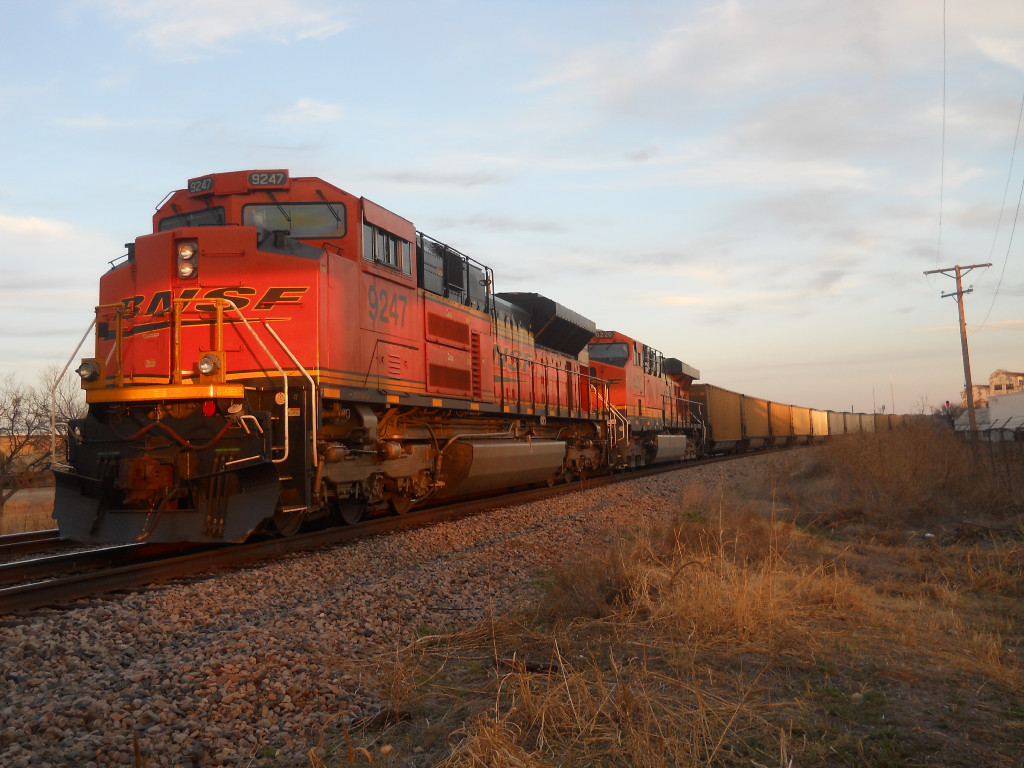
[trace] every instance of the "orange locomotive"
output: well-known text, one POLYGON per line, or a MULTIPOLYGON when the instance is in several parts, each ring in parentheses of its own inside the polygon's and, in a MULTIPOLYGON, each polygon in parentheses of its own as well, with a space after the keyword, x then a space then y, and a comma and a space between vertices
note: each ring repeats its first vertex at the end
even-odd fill
POLYGON ((699 372, 616 333, 598 332, 591 321, 537 293, 493 293, 493 275, 488 267, 416 231, 411 221, 316 178, 293 178, 284 170, 220 173, 196 178, 164 200, 154 216, 153 232, 128 245, 128 255, 101 278, 95 322, 95 353, 78 367, 89 406, 88 417, 68 424, 68 464, 55 470, 58 485, 54 514, 64 538, 99 541, 241 541, 257 530, 287 534, 316 519, 355 522, 368 512, 403 512, 427 500, 466 495, 693 456, 702 425, 690 415, 688 392, 699 372))

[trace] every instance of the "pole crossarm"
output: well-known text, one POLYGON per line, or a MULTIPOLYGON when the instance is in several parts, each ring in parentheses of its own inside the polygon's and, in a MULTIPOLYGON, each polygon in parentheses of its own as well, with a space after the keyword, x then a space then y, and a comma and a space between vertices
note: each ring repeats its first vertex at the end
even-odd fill
POLYGON ((973 286, 971 286, 966 289, 961 291, 955 291, 941 294, 939 298, 955 297, 959 297, 966 294, 973 292, 973 286))
POLYGON ((958 270, 961 277, 976 268, 984 268, 991 267, 992 263, 984 263, 965 266, 956 266, 945 268, 925 271, 923 275, 937 274, 939 273, 944 274, 955 279, 958 270))

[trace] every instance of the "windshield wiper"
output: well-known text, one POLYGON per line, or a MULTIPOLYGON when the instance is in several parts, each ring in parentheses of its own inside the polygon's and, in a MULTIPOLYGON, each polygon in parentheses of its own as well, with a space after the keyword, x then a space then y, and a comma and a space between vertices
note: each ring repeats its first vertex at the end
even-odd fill
POLYGON ((332 214, 335 219, 337 224, 341 224, 342 220, 338 213, 336 211, 331 203, 329 203, 322 191, 318 188, 316 192, 318 196, 326 205, 328 209, 332 214))
POLYGON ((268 190, 266 193, 274 203, 278 209, 289 225, 289 235, 290 233, 290 229, 293 221, 279 201, 277 201, 272 192, 268 190))

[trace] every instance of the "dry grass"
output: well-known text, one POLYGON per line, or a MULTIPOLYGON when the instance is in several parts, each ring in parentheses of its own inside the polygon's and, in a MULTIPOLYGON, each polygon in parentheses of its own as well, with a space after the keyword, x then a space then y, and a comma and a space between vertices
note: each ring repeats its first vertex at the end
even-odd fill
POLYGON ((27 488, 19 491, 8 501, 0 515, 0 535, 50 529, 56 527, 52 517, 53 491, 52 487, 27 488))
MULTIPOLYGON (((1018 766, 1024 751, 1024 610, 1024 547, 1018 507, 979 491, 968 507, 970 478, 949 462, 935 464, 936 479, 911 460, 892 474, 885 435, 853 443, 801 452, 802 458, 738 494, 685 492, 677 516, 650 530, 625 532, 612 544, 543 577, 541 608, 517 616, 494 618, 468 630, 422 638, 414 646, 373 661, 365 677, 386 702, 382 717, 353 729, 351 739, 371 752, 386 743, 393 764, 454 768, 542 766, 966 766, 1018 766), (905 488, 926 489, 923 501, 905 488), (857 504, 861 515, 839 514, 857 504)), ((902 441, 898 453, 935 463, 935 448, 902 441)), ((350 744, 330 765, 356 765, 350 744)))
POLYGON ((825 523, 863 519, 875 528, 936 525, 945 526, 959 521, 983 531, 988 520, 1010 520, 1021 531, 1021 514, 1024 495, 1024 445, 968 444, 950 432, 919 425, 884 433, 860 433, 837 439, 791 463, 788 474, 772 478, 774 489, 782 499, 804 505, 805 520, 814 520, 814 513, 824 516, 825 523))

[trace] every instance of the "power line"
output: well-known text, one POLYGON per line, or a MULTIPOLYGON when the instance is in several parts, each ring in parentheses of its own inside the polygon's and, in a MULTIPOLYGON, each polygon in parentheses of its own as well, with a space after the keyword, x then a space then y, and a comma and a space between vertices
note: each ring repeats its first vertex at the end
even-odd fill
POLYGON ((947 83, 947 61, 946 0, 943 0, 943 16, 942 20, 943 42, 942 116, 941 141, 940 170, 940 197, 938 231, 938 240, 936 250, 936 267, 939 262, 939 256, 941 252, 944 203, 944 178, 946 131, 946 105, 947 83))
MULTIPOLYGON (((1013 224, 1011 231, 1006 253, 996 289, 994 293, 987 313, 980 326, 984 326, 990 316, 999 293, 1010 253, 1014 235, 1021 208, 1022 199, 1024 199, 1024 178, 1022 183, 1013 224)), ((1021 104, 1008 173, 995 234, 990 252, 991 259, 998 235, 1011 177, 1019 135, 1022 117, 1024 113, 1024 95, 1022 96, 1021 104)))

